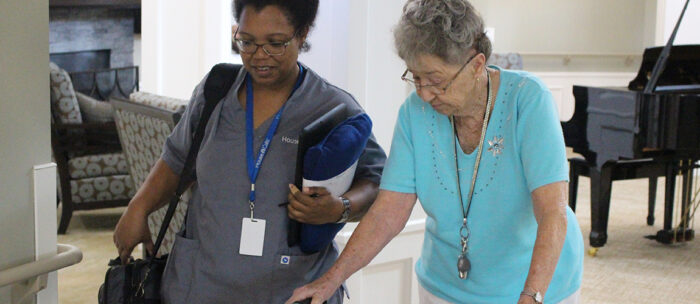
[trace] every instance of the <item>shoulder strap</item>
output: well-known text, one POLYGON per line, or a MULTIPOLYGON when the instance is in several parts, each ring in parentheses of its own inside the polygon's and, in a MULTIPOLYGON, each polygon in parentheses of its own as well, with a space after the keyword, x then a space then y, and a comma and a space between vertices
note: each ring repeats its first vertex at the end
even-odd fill
POLYGON ((220 63, 213 67, 208 76, 204 86, 204 90, 205 104, 200 117, 190 149, 189 149, 176 191, 169 204, 169 206, 160 229, 154 248, 154 256, 156 255, 161 245, 168 227, 172 219, 181 196, 195 179, 193 172, 196 158, 205 132, 206 126, 216 105, 227 95, 242 65, 220 63))

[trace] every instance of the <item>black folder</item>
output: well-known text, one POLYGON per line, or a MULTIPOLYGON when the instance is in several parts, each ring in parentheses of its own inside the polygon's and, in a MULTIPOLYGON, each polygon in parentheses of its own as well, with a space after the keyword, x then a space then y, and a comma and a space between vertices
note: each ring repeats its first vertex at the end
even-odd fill
MULTIPOLYGON (((294 184, 300 189, 302 189, 303 173, 303 162, 306 151, 311 147, 317 144, 323 140, 333 128, 348 118, 347 112, 347 108, 345 104, 339 104, 329 111, 303 128, 299 135, 295 176, 294 184)), ((300 223, 290 218, 288 230, 288 244, 290 247, 296 245, 299 241, 300 223)))

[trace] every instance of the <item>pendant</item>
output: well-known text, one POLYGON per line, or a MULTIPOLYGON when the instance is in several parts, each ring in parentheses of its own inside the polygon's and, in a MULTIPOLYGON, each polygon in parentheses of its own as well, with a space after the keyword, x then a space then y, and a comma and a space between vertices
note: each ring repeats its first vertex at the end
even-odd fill
POLYGON ((471 268, 471 266, 470 262, 466 256, 466 254, 462 254, 458 259, 457 263, 457 267, 460 280, 461 279, 466 279, 471 268))

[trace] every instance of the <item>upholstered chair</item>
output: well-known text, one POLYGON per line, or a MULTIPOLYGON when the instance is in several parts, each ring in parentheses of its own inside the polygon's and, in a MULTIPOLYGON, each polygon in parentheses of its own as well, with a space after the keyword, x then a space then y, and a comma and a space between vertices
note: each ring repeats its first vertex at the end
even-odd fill
POLYGON ((133 182, 128 173, 126 162, 119 143, 114 122, 109 120, 111 109, 106 103, 87 105, 92 102, 100 102, 75 93, 69 74, 54 63, 50 63, 50 76, 52 152, 57 165, 59 181, 59 203, 62 207, 62 214, 58 230, 60 234, 66 233, 73 211, 122 206, 127 205, 134 192, 133 182), (85 104, 86 112, 81 108, 81 104, 85 104))
MULTIPOLYGON (((133 182, 137 189, 143 184, 151 169, 160 157, 166 140, 177 123, 188 101, 142 92, 135 92, 130 95, 130 100, 112 99, 111 103, 114 109, 115 120, 133 182)), ((164 254, 169 253, 175 239, 175 234, 180 231, 184 220, 190 195, 188 190, 182 197, 168 229, 159 253, 164 254)), ((167 205, 149 215, 148 224, 152 239, 155 242, 167 209, 167 205)))
POLYGON ((490 65, 495 65, 505 69, 516 70, 523 70, 523 63, 522 56, 517 53, 492 53, 487 63, 490 65))

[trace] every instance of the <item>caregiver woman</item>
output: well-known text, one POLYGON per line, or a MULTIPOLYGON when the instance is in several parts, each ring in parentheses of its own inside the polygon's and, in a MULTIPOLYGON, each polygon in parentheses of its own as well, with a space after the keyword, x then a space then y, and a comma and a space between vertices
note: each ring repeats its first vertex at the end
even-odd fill
MULTIPOLYGON (((213 111, 196 162, 197 182, 194 186, 184 230, 177 235, 163 275, 161 291, 164 303, 281 303, 291 295, 294 289, 319 277, 330 268, 338 255, 336 246, 331 244, 313 254, 303 253, 300 246, 287 243, 289 218, 305 223, 320 224, 359 220, 375 199, 385 156, 372 136, 359 159, 354 182, 349 191, 338 198, 325 192, 316 196, 290 188, 295 173, 298 137, 303 128, 340 104, 344 104, 351 116, 364 111, 351 95, 326 81, 312 70, 298 61, 299 54, 308 48, 306 38, 314 23, 319 4, 319 0, 234 0, 234 14, 239 26, 234 38, 240 52, 243 65, 229 92, 213 111)), ((166 142, 163 154, 119 221, 114 234, 114 242, 123 261, 129 256, 136 244, 143 242, 148 249, 152 244, 146 221, 148 214, 163 205, 173 193, 192 141, 192 134, 204 106, 203 80, 194 93, 187 109, 166 142)), ((342 303, 344 289, 339 287, 328 301, 332 304, 342 303)))
POLYGON ((396 49, 408 68, 401 78, 415 85, 416 91, 408 97, 400 109, 389 157, 382 179, 378 198, 364 217, 338 260, 321 278, 296 290, 290 301, 312 297, 315 304, 329 298, 345 279, 371 261, 388 242, 402 230, 418 198, 427 215, 422 254, 415 267, 420 287, 420 303, 578 303, 583 261, 583 241, 576 218, 567 205, 568 176, 564 142, 552 95, 538 78, 527 72, 507 70, 485 64, 491 53, 491 43, 484 33, 483 20, 468 1, 462 0, 409 0, 404 8, 402 17, 394 32, 396 49))

